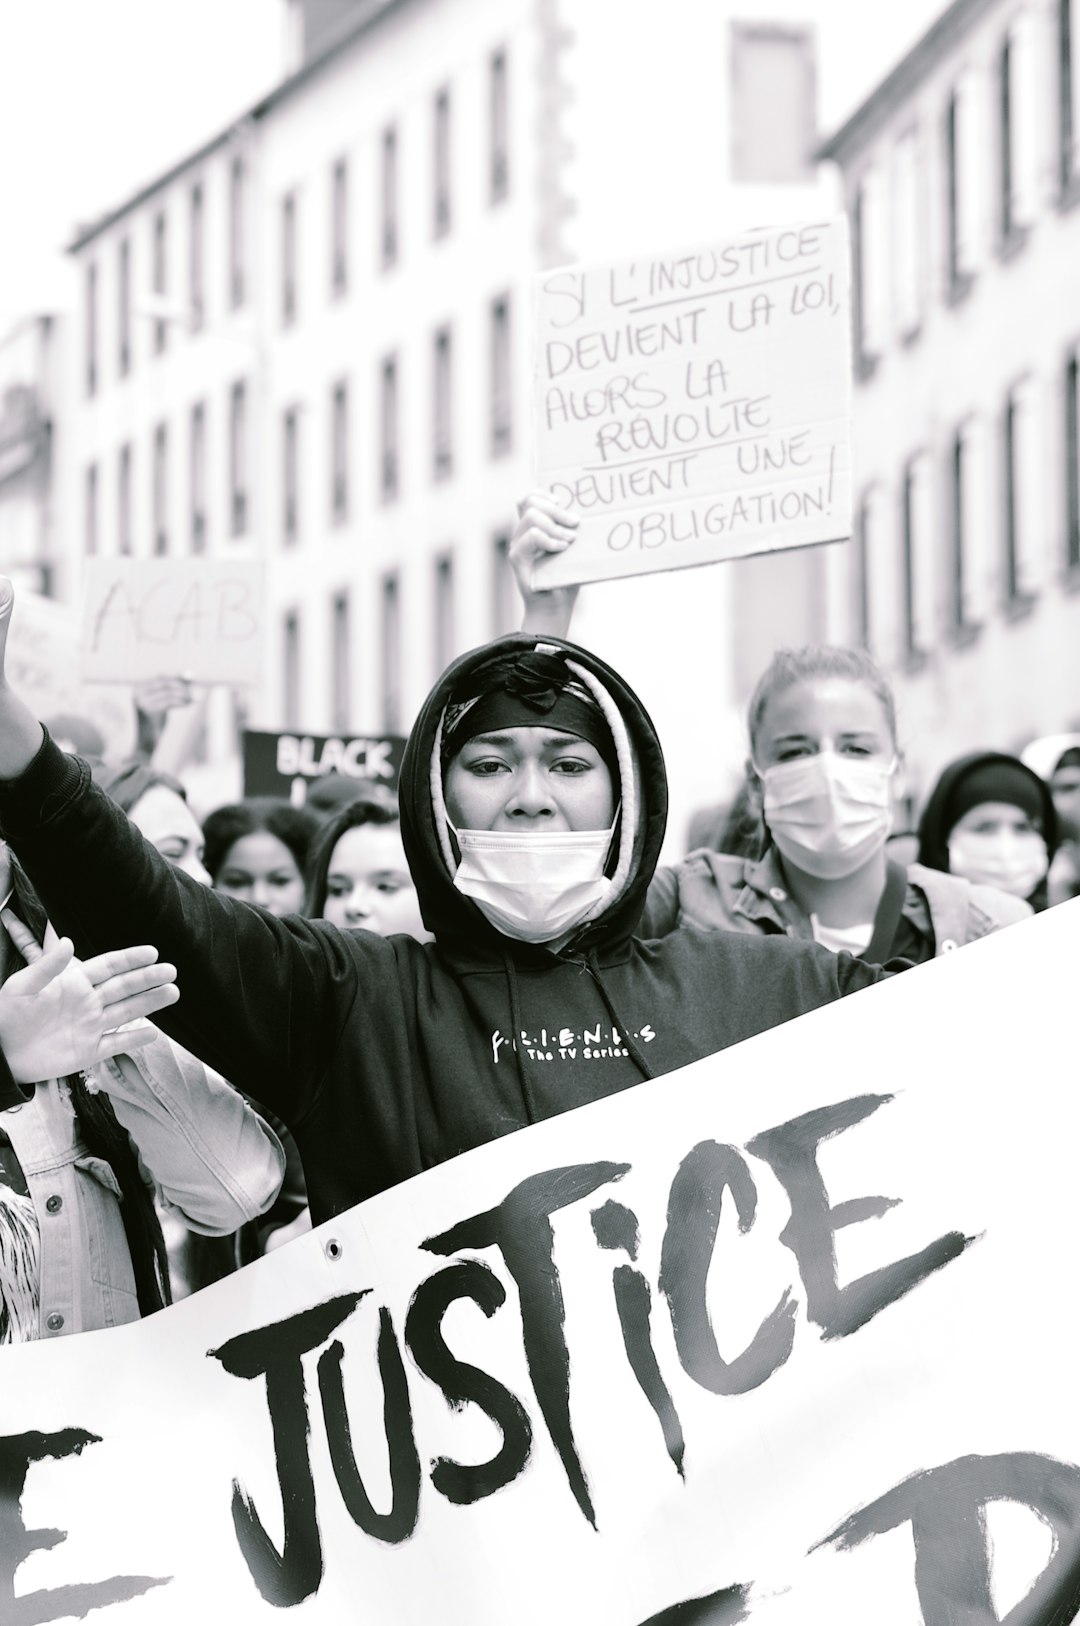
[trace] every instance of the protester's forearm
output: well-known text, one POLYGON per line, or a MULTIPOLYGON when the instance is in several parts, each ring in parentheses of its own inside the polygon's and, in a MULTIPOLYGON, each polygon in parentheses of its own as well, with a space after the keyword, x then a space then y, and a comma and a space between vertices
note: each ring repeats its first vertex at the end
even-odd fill
POLYGON ((577 593, 576 587, 529 594, 525 597, 521 631, 537 635, 544 635, 564 639, 568 637, 577 593))
POLYGON ((0 683, 0 780, 14 779, 27 768, 40 749, 44 736, 43 727, 30 709, 6 683, 0 683))

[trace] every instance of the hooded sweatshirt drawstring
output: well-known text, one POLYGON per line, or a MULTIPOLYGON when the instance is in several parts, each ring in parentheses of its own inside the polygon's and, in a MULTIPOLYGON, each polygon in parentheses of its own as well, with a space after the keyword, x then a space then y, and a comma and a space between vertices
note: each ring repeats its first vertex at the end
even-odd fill
POLYGON ((520 1086, 528 1123, 535 1124, 539 1117, 531 1086, 530 1070, 521 1042, 523 1030, 520 1001, 520 994, 514 962, 511 954, 504 947, 502 957, 507 982, 512 1028, 512 1041, 520 1086))
POLYGON ((595 951, 590 951, 585 958, 585 964, 599 991, 617 1032, 619 1033, 622 1043, 642 1073, 645 1080, 650 1080, 655 1076, 640 1047, 633 1038, 626 1024, 616 1008, 614 1001, 603 979, 595 951))

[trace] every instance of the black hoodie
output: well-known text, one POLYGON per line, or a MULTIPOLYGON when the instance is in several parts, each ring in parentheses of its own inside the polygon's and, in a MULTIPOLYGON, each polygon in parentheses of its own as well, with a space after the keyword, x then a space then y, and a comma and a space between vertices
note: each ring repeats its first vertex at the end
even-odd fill
MULTIPOLYGON (((982 751, 964 755, 946 766, 929 795, 918 825, 918 862, 926 867, 948 873, 950 869, 948 850, 950 836, 957 822, 954 800, 962 781, 974 771, 988 765, 1003 765, 1030 782, 1032 790, 1041 807, 1041 832, 1047 847, 1048 862, 1052 863, 1059 843, 1057 815, 1049 786, 1031 769, 1016 757, 996 751, 982 751)), ((1044 878, 1029 901, 1037 910, 1046 906, 1046 883, 1044 878)))
POLYGON ((158 1018, 160 1027, 287 1122, 301 1150, 315 1223, 420 1171, 503 1134, 682 1066, 879 979, 880 969, 788 938, 681 930, 653 943, 633 937, 664 834, 667 793, 660 743, 640 702, 615 673, 586 651, 558 640, 516 634, 464 657, 446 672, 421 710, 404 757, 401 785, 402 831, 423 911, 435 943, 346 931, 298 917, 281 920, 203 887, 162 859, 91 779, 86 766, 47 741, 19 779, 0 784, 0 823, 56 922, 84 956, 125 944, 153 943, 178 970, 181 1002, 158 1018), (505 938, 453 887, 431 789, 441 720, 448 697, 492 650, 526 651, 537 646, 566 651, 615 723, 626 828, 610 904, 560 954, 505 938))

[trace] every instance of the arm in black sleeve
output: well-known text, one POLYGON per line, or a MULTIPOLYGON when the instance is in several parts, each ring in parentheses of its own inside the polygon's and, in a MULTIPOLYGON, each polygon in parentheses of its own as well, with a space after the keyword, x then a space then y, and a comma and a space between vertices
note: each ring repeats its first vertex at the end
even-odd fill
POLYGON ((60 752, 48 738, 20 776, 0 783, 0 826, 29 874, 57 930, 71 937, 80 956, 143 943, 157 946, 161 960, 176 965, 181 1001, 161 1015, 160 1026, 207 1064, 290 1119, 300 1112, 325 1069, 357 990, 358 963, 343 936, 294 916, 286 923, 214 892, 171 866, 91 780, 85 764, 60 752))

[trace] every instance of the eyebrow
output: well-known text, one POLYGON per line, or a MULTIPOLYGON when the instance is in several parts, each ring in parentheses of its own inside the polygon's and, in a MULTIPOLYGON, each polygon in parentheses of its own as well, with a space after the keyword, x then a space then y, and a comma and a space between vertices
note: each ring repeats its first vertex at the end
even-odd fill
MULTIPOLYGON (((494 746, 504 748, 513 748, 516 742, 508 733, 493 733, 474 736, 466 745, 494 746)), ((549 740, 545 740, 543 746, 544 750, 561 749, 567 747, 579 747, 590 744, 579 735, 557 735, 549 740)), ((543 724, 521 726, 543 727, 543 724)))
MULTIPOLYGON (((877 731, 872 729, 851 729, 840 731, 835 737, 839 739, 850 739, 861 738, 876 739, 878 735, 877 731)), ((808 740, 816 737, 804 732, 794 732, 775 736, 773 740, 776 744, 795 741, 808 740)))

